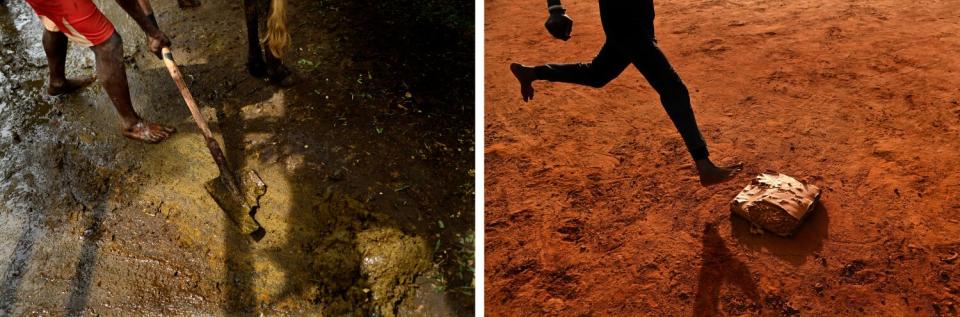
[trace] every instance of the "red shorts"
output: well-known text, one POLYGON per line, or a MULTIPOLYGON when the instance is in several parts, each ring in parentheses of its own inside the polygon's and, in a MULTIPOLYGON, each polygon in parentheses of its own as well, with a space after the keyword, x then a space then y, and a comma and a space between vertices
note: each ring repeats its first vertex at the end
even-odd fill
POLYGON ((115 31, 114 26, 99 10, 91 0, 26 0, 40 18, 46 30, 53 32, 62 32, 73 41, 82 45, 93 46, 103 43, 112 36, 115 31))

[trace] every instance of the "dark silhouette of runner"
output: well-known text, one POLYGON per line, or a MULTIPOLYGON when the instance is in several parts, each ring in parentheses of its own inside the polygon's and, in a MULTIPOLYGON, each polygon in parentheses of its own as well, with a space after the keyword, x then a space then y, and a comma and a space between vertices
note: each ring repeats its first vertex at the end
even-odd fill
MULTIPOLYGON (((559 64, 549 64, 532 67, 514 63, 509 66, 521 85, 521 94, 525 102, 533 99, 534 93, 532 83, 537 80, 571 83, 601 88, 620 75, 631 63, 638 69, 660 96, 663 107, 679 132, 695 162, 703 186, 720 183, 728 179, 743 167, 740 163, 730 166, 718 167, 710 159, 706 144, 697 125, 686 86, 658 47, 654 32, 654 6, 652 0, 599 0, 600 16, 606 42, 591 63, 559 64)), ((570 38, 573 22, 559 0, 547 0, 550 15, 544 26, 556 39, 566 40, 570 38)))

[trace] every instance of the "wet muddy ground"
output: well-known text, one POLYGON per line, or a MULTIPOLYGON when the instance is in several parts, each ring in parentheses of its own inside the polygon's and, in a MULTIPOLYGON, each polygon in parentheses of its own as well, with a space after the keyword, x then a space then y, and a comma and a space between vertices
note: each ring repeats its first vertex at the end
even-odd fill
POLYGON ((542 2, 488 1, 485 6, 486 212, 485 308, 490 315, 767 316, 957 316, 960 309, 960 150, 960 105, 956 83, 960 82, 960 28, 954 19, 960 12, 956 1, 724 1, 704 0, 656 1, 658 43, 689 87, 693 106, 714 160, 745 162, 746 171, 731 182, 708 188, 699 186, 688 153, 650 86, 632 66, 602 90, 544 81, 535 83, 536 99, 524 104, 507 64, 589 61, 604 42, 596 0, 563 1, 575 23, 570 41, 553 40, 542 26, 547 16, 542 2), (822 202, 793 238, 751 234, 745 220, 731 215, 729 202, 755 175, 769 169, 798 177, 823 189, 822 202))
MULTIPOLYGON (((243 11, 235 1, 206 1, 199 9, 179 10, 172 1, 154 3, 162 29, 173 38, 175 54, 193 92, 235 168, 256 169, 269 186, 256 216, 268 233, 257 243, 240 234, 201 187, 218 173, 182 100, 160 61, 145 52, 142 34, 112 1, 97 1, 124 38, 128 74, 135 106, 145 118, 174 124, 179 131, 169 142, 150 146, 128 141, 119 135, 114 110, 98 84, 69 97, 45 97, 46 62, 39 42, 41 29, 29 7, 18 1, 0 7, 0 198, 0 312, 17 315, 377 315, 472 315, 473 185, 472 4, 438 4, 427 1, 408 1, 407 7, 443 9, 399 11, 369 2, 290 1, 290 23, 294 45, 285 62, 302 76, 300 85, 280 90, 246 74, 243 11)), ((93 57, 89 49, 70 47, 67 76, 93 75, 93 57)))

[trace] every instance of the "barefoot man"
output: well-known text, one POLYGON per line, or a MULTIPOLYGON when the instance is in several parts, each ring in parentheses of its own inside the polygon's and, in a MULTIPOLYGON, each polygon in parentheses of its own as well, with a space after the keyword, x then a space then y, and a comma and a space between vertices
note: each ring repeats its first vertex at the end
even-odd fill
MULTIPOLYGON (((531 67, 518 64, 510 64, 511 70, 521 84, 521 92, 524 102, 534 97, 533 80, 544 80, 577 84, 600 88, 615 78, 631 64, 638 69, 660 96, 662 105, 678 130, 695 162, 703 186, 722 182, 741 169, 741 164, 719 168, 709 158, 706 144, 700 132, 691 107, 687 88, 658 47, 654 33, 654 8, 652 0, 599 0, 601 21, 607 40, 591 63, 563 64, 550 64, 531 67)), ((573 22, 566 14, 559 0, 547 0, 550 17, 544 24, 553 37, 563 40, 569 40, 573 22)))
MULTIPOLYGON (((68 40, 81 45, 90 47, 96 56, 96 70, 104 88, 120 116, 121 133, 128 138, 149 143, 157 143, 166 139, 174 132, 174 128, 145 121, 136 113, 132 105, 123 60, 122 41, 111 22, 102 14, 91 0, 26 0, 40 18, 44 27, 43 46, 48 60, 49 78, 48 94, 55 96, 71 93, 92 83, 95 78, 69 79, 65 78, 65 68, 68 40)), ((170 41, 158 27, 147 0, 116 0, 119 5, 135 20, 148 37, 149 49, 158 56, 162 47, 170 45, 170 41)))

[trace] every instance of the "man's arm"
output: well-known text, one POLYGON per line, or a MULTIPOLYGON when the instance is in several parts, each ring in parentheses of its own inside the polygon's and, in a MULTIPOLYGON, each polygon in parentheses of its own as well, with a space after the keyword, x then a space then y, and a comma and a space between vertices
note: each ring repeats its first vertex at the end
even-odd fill
POLYGON ((143 12, 147 17, 150 22, 156 27, 159 29, 158 23, 155 16, 151 5, 149 1, 150 0, 138 0, 138 2, 143 12))
POLYGON ((155 54, 159 59, 160 52, 163 47, 170 46, 170 41, 166 36, 159 28, 148 0, 115 0, 124 10, 140 27, 148 37, 148 45, 151 52, 155 54))
POLYGON ((162 33, 158 27, 152 23, 145 13, 146 9, 141 7, 141 5, 138 0, 115 0, 124 10, 140 27, 147 35, 152 37, 161 35, 162 33))

